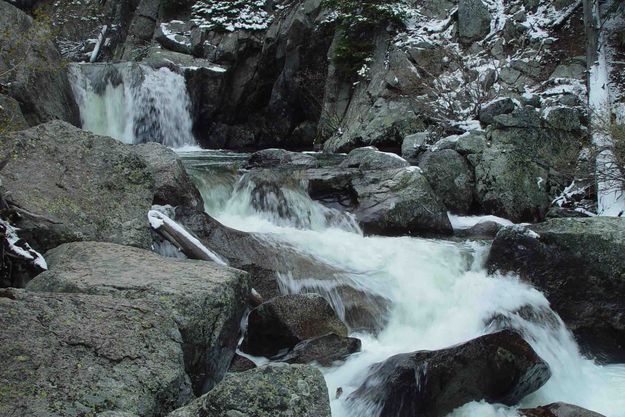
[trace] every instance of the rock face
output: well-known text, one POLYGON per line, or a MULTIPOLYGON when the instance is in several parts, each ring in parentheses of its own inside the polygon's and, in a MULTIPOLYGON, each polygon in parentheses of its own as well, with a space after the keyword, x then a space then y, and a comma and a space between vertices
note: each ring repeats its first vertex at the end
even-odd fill
POLYGON ((208 262, 167 258, 145 250, 108 243, 78 242, 65 244, 45 254, 50 270, 39 275, 28 284, 27 289, 31 291, 107 295, 124 300, 148 300, 163 304, 170 309, 182 335, 185 367, 192 380, 195 392, 205 392, 223 377, 232 359, 238 341, 239 327, 249 291, 249 283, 247 273, 208 262))
POLYGON ((28 126, 27 122, 22 113, 18 102, 11 97, 0 93, 0 126, 1 133, 26 129, 28 126))
POLYGON ((515 404, 526 395, 534 391, 544 384, 550 377, 549 367, 518 334, 510 331, 503 331, 474 339, 461 345, 438 351, 422 351, 394 356, 372 367, 368 378, 348 399, 355 402, 363 401, 369 404, 378 404, 381 408, 380 417, 411 417, 416 415, 430 417, 445 415, 454 409, 469 402, 482 400, 510 405, 515 404))
POLYGON ((0 174, 4 194, 10 205, 16 208, 23 216, 16 225, 20 229, 20 236, 42 253, 65 242, 86 240, 107 241, 145 248, 149 248, 152 241, 146 215, 152 204, 153 194, 153 178, 145 161, 128 146, 110 138, 97 136, 78 129, 64 122, 55 121, 23 131, 11 133, 2 137, 0 143, 0 154, 13 156, 0 174))
POLYGON ((458 30, 460 41, 464 44, 470 45, 473 42, 484 38, 490 31, 491 16, 488 7, 480 0, 460 0, 458 4, 458 30))
POLYGON ((531 417, 605 417, 598 413, 573 405, 559 402, 531 409, 520 409, 519 412, 522 416, 531 417))
POLYGON ((301 294, 280 296, 268 301, 251 311, 248 320, 248 328, 241 349, 245 352, 253 355, 272 356, 278 354, 281 350, 290 349, 302 341, 332 333, 343 337, 347 336, 347 328, 324 298, 317 294, 301 294))
POLYGON ((625 220, 620 218, 596 218, 573 218, 553 219, 541 224, 533 225, 526 229, 504 229, 499 232, 493 244, 487 265, 490 271, 514 272, 544 292, 552 307, 561 317, 576 337, 580 345, 585 352, 606 361, 623 362, 625 358, 625 303, 622 297, 625 286, 621 273, 625 268, 622 254, 625 249, 625 220))
POLYGON ((189 380, 184 370, 180 333, 168 312, 157 304, 139 300, 127 301, 104 296, 61 294, 41 294, 8 289, 0 298, 0 355, 3 365, 0 369, 0 414, 49 417, 58 416, 83 416, 109 410, 123 411, 149 417, 161 416, 193 399, 189 380))
POLYGON ((350 168, 358 168, 362 171, 389 169, 408 167, 410 164, 404 159, 393 153, 381 152, 373 147, 364 147, 355 149, 350 152, 345 160, 341 163, 341 167, 350 168))
POLYGON ((180 205, 196 209, 203 209, 204 205, 201 195, 189 177, 180 159, 175 152, 163 145, 154 142, 151 142, 135 146, 134 150, 145 159, 152 174, 155 180, 154 199, 154 204, 178 206, 180 205))
POLYGON ((358 204, 354 212, 358 219, 365 233, 385 235, 432 233, 452 234, 452 228, 444 205, 435 194, 423 173, 417 167, 409 167, 400 169, 377 171, 372 171, 352 181, 358 204))
POLYGON ((465 214, 470 210, 473 202, 473 197, 475 184, 473 171, 464 157, 455 151, 450 149, 425 153, 420 160, 419 166, 436 194, 444 203, 447 209, 455 213, 465 214))
POLYGON ((39 23, 33 23, 33 18, 7 2, 3 1, 0 5, 0 26, 4 32, 0 40, 0 83, 8 85, 8 94, 18 101, 23 115, 31 126, 52 120, 60 119, 78 126, 79 120, 78 111, 61 57, 51 40, 48 32, 51 28, 45 28, 39 23))
POLYGON ((310 366, 301 365, 271 364, 266 366, 245 372, 228 374, 225 379, 211 391, 185 407, 171 413, 168 417, 240 417, 244 416, 265 417, 331 417, 327 390, 324 379, 320 371, 310 366))

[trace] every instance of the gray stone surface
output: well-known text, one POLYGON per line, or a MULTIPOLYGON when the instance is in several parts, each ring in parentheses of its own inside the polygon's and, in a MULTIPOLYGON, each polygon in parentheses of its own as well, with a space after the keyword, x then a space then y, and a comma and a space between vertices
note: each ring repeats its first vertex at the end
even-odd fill
POLYGON ((108 295, 118 299, 131 301, 144 299, 160 303, 172 311, 171 316, 175 321, 182 335, 185 366, 196 392, 205 392, 223 377, 232 359, 238 340, 240 322, 245 309, 249 292, 249 278, 245 272, 222 266, 209 262, 168 258, 141 249, 100 242, 77 242, 62 245, 44 254, 50 269, 32 280, 26 288, 30 291, 108 295))
POLYGON ((484 38, 490 31, 491 16, 488 7, 480 0, 460 0, 458 4, 458 31, 461 43, 469 45, 473 42, 484 38))
POLYGON ((381 152, 373 147, 365 147, 361 148, 357 148, 350 152, 345 160, 340 165, 341 167, 348 168, 358 168, 362 171, 379 170, 401 168, 406 167, 410 165, 406 160, 396 154, 385 152, 381 152))
POLYGON ((13 156, 0 174, 4 194, 9 203, 27 211, 17 225, 23 238, 39 251, 45 251, 66 242, 84 240, 107 241, 145 248, 149 248, 152 241, 146 215, 152 205, 154 180, 146 161, 135 152, 131 146, 123 144, 111 138, 99 136, 78 129, 64 122, 54 121, 27 130, 4 135, 0 141, 0 154, 13 156))
POLYGON ((167 417, 322 417, 331 417, 329 400, 324 378, 319 370, 310 366, 302 365, 272 364, 244 372, 228 374, 224 380, 211 391, 185 407, 171 413, 167 417))
POLYGON ((122 411, 146 417, 159 417, 193 399, 189 379, 184 370, 180 333, 168 312, 155 303, 137 300, 127 301, 104 296, 65 294, 36 293, 19 290, 4 290, 0 298, 0 361, 0 416, 81 417, 109 410, 122 411))

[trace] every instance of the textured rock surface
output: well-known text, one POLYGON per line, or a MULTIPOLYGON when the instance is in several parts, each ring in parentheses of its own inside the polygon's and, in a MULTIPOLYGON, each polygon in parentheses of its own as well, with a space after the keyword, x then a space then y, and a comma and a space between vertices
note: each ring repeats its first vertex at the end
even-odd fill
POLYGON ((457 152, 451 149, 441 150, 442 151, 426 152, 420 159, 419 165, 432 188, 436 194, 443 202, 449 211, 464 214, 470 210, 473 202, 473 197, 475 184, 473 171, 465 159, 457 152))
POLYGON ((487 6, 480 0, 460 0, 458 4, 458 29, 460 41, 465 44, 470 44, 485 37, 490 31, 491 16, 487 6))
POLYGON ((338 317, 328 302, 318 294, 300 294, 275 297, 251 311, 248 320, 247 332, 240 349, 252 355, 273 356, 285 349, 291 349, 304 340, 310 339, 332 333, 343 337, 347 336, 347 327, 338 317))
POLYGON ((167 258, 145 250, 108 243, 79 242, 66 244, 46 253, 49 269, 32 280, 27 287, 29 291, 96 294, 127 300, 140 300, 145 299, 160 303, 172 310, 171 316, 177 324, 182 335, 186 370, 191 377, 196 392, 202 392, 210 388, 223 377, 232 359, 238 341, 239 325, 246 306, 249 284, 247 273, 208 262, 167 258))
POLYGON ((8 94, 18 101, 23 114, 30 125, 34 125, 52 120, 59 119, 78 125, 79 121, 78 111, 61 57, 51 40, 47 29, 39 24, 34 24, 31 17, 7 2, 3 1, 0 4, 0 27, 2 31, 0 38, 0 83, 8 85, 8 94))
POLYGON ((437 351, 421 351, 394 356, 381 363, 372 366, 368 379, 348 398, 354 402, 363 401, 374 404, 378 404, 381 408, 380 417, 440 416, 445 415, 454 409, 471 401, 484 401, 514 405, 526 395, 538 389, 550 378, 551 374, 548 366, 517 333, 510 331, 503 331, 477 338, 463 344, 437 351))
POLYGON ((64 122, 54 121, 23 131, 7 134, 0 139, 0 154, 12 156, 0 175, 5 196, 11 204, 27 211, 18 224, 21 236, 36 249, 43 252, 66 242, 84 240, 107 241, 149 249, 152 241, 146 215, 152 204, 153 188, 153 178, 145 160, 130 147, 110 138, 98 136, 78 129, 64 122))
POLYGON ((622 296, 625 286, 622 274, 625 264, 622 254, 625 249, 625 219, 596 217, 592 218, 574 218, 552 219, 544 223, 530 226, 528 230, 507 228, 500 231, 494 241, 488 260, 489 271, 514 272, 545 293, 552 307, 561 317, 575 336, 585 352, 607 361, 621 362, 625 361, 625 302, 622 296))
POLYGON ((193 399, 189 380, 184 370, 180 333, 168 312, 157 304, 139 300, 127 301, 104 296, 36 293, 8 289, 0 298, 0 359, 4 365, 0 369, 0 415, 53 417, 62 416, 79 417, 109 410, 124 411, 146 417, 161 416, 193 399))
POLYGON ((341 163, 341 167, 348 168, 358 168, 362 171, 378 170, 399 168, 403 168, 410 165, 406 160, 393 153, 381 152, 373 147, 356 148, 349 153, 346 159, 341 163))
POLYGON ((450 234, 452 230, 444 204, 435 194, 423 173, 417 167, 410 167, 401 169, 378 171, 372 171, 363 176, 353 180, 353 188, 357 196, 358 206, 354 212, 366 233, 386 235, 406 235, 424 233, 435 233, 450 234))
POLYGON ((24 117, 17 101, 11 97, 0 93, 0 133, 22 130, 28 127, 27 121, 24 117))
POLYGON ((361 350, 361 341, 356 338, 339 336, 333 333, 300 342, 284 357, 280 360, 285 362, 302 364, 314 362, 318 363, 323 366, 331 366, 336 362, 344 361, 348 356, 361 350))
POLYGON ((242 373, 228 374, 224 380, 211 391, 185 407, 171 413, 168 417, 241 417, 245 416, 262 417, 331 417, 327 390, 324 379, 320 371, 310 366, 300 365, 272 364, 242 373))
POLYGON ((317 160, 312 156, 300 153, 292 152, 280 149, 268 149, 256 152, 251 156, 247 166, 250 168, 285 168, 289 167, 294 168, 302 168, 306 167, 310 168, 314 168, 318 166, 317 160))
POLYGON ((154 204, 178 206, 180 205, 196 209, 203 209, 204 204, 201 195, 189 177, 180 160, 174 151, 160 144, 153 142, 137 145, 133 149, 146 160, 149 169, 153 175, 155 184, 154 195, 154 204))

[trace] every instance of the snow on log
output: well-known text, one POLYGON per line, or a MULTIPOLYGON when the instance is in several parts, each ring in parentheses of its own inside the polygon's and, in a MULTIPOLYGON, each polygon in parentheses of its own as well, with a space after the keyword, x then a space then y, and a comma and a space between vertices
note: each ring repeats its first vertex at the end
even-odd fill
POLYGON ((42 255, 30 247, 29 244, 20 239, 15 228, 3 219, 0 219, 0 234, 4 237, 3 246, 3 256, 2 263, 4 267, 5 262, 12 264, 18 263, 26 266, 29 271, 33 276, 47 270, 47 264, 42 255))
POLYGON ((188 258, 211 261, 224 266, 228 265, 224 259, 209 249, 180 225, 166 215, 156 210, 150 210, 148 213, 148 219, 152 228, 164 238, 180 249, 188 258))

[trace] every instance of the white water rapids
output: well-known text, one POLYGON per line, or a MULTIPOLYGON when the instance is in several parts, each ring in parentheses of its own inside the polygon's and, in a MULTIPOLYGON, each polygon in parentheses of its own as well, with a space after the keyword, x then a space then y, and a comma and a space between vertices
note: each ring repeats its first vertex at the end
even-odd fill
POLYGON ((193 124, 190 114, 191 102, 188 94, 184 77, 166 68, 156 70, 146 66, 132 63, 120 64, 75 64, 70 67, 70 80, 80 111, 81 120, 83 129, 105 136, 109 136, 129 144, 149 142, 158 142, 171 148, 178 148, 197 145, 192 132, 193 124))
MULTIPOLYGON (((362 352, 351 356, 344 364, 322 370, 327 382, 334 417, 367 417, 367 410, 351 410, 344 400, 363 381, 368 367, 395 354, 419 350, 444 348, 493 331, 489 320, 497 315, 506 317, 512 326, 519 330, 540 356, 551 365, 552 377, 541 389, 525 398, 519 406, 531 407, 559 401, 575 404, 612 417, 625 417, 625 365, 600 366, 581 356, 571 335, 556 316, 549 320, 527 321, 514 312, 525 306, 532 306, 537 310, 550 312, 547 301, 541 293, 512 276, 488 276, 483 267, 488 245, 476 242, 454 242, 404 237, 365 237, 348 221, 337 221, 318 203, 311 201, 306 193, 290 190, 285 194, 292 209, 290 217, 276 213, 270 204, 259 210, 253 207, 249 185, 236 183, 236 176, 232 172, 224 174, 214 170, 191 170, 207 204, 207 211, 224 224, 240 230, 262 233, 267 239, 287 243, 325 263, 350 272, 360 287, 371 294, 391 299, 392 305, 387 324, 379 334, 358 333, 353 335, 362 339, 362 352), (344 389, 341 399, 334 399, 337 387, 344 389)), ((517 415, 515 408, 481 403, 470 403, 452 413, 453 417, 488 417, 517 415)), ((288 292, 305 292, 311 289, 318 289, 321 281, 310 280, 300 281, 295 277, 283 277, 282 288, 288 292)), ((342 301, 334 299, 335 308, 342 301)))

